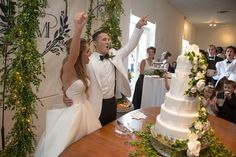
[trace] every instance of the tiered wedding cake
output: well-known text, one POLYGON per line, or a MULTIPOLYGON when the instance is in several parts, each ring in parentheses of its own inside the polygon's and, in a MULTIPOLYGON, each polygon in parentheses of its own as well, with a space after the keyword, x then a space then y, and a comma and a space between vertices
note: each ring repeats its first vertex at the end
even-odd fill
POLYGON ((200 105, 198 97, 189 97, 185 95, 185 91, 187 91, 189 87, 188 83, 189 81, 189 75, 191 72, 192 65, 186 56, 180 55, 177 60, 177 65, 175 73, 172 77, 171 81, 170 90, 165 96, 165 100, 161 107, 161 111, 159 115, 158 115, 156 119, 156 123, 153 128, 152 132, 155 133, 175 139, 187 139, 190 132, 189 128, 191 127, 192 123, 196 120, 198 116, 198 112, 200 105))
POLYGON ((199 48, 195 45, 189 45, 184 54, 178 56, 177 61, 177 66, 174 75, 172 75, 170 87, 170 91, 166 93, 164 102, 161 106, 160 114, 156 118, 156 123, 151 127, 152 141, 153 147, 160 153, 165 156, 171 156, 170 154, 177 150, 178 154, 177 156, 181 156, 186 155, 186 150, 188 156, 198 156, 201 149, 205 144, 201 145, 201 139, 209 127, 209 123, 207 120, 207 116, 206 111, 203 105, 201 100, 203 91, 205 86, 205 78, 206 66, 207 68, 205 57, 199 52, 199 48), (176 145, 179 148, 182 146, 184 146, 180 149, 176 149, 176 145))

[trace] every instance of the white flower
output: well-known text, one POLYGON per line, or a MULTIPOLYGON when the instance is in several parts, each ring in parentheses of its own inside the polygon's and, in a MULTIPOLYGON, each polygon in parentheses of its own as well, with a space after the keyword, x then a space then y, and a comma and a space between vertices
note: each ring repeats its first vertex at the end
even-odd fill
POLYGON ((201 143, 199 141, 195 140, 194 141, 190 141, 186 144, 188 145, 187 156, 191 157, 198 156, 199 156, 199 154, 201 147, 201 143))
POLYGON ((185 48, 185 52, 195 52, 196 55, 200 55, 199 48, 197 45, 193 44, 194 45, 187 45, 186 50, 185 48))
POLYGON ((196 77, 199 79, 201 79, 205 77, 205 74, 201 72, 197 72, 196 77))
POLYGON ((194 128, 198 130, 202 130, 203 128, 203 126, 201 122, 199 121, 198 121, 194 124, 194 128))
POLYGON ((198 135, 192 132, 188 135, 188 139, 191 141, 196 141, 198 139, 198 135))
POLYGON ((197 89, 194 87, 191 88, 191 93, 196 93, 197 89))
POLYGON ((201 107, 200 111, 202 112, 206 112, 206 108, 205 107, 201 107))
POLYGON ((205 87, 205 81, 204 80, 200 80, 198 81, 196 86, 197 90, 202 91, 205 87))

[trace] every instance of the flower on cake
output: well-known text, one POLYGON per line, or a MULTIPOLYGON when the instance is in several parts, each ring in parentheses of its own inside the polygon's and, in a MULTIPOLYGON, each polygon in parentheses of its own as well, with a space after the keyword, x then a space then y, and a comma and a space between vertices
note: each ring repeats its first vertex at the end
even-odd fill
POLYGON ((205 82, 202 78, 201 80, 197 82, 196 86, 198 91, 200 91, 204 90, 205 86, 205 82))
POLYGON ((200 108, 198 112, 198 118, 193 123, 191 127, 190 128, 191 133, 190 133, 187 144, 187 154, 189 157, 198 156, 200 152, 201 148, 201 144, 200 140, 207 130, 209 130, 209 125, 210 125, 207 119, 207 112, 204 106, 203 101, 203 94, 205 87, 205 75, 207 67, 207 62, 205 56, 199 52, 199 49, 197 45, 189 45, 186 49, 184 54, 192 64, 191 73, 189 76, 189 80, 190 79, 188 83, 189 87, 185 93, 187 96, 192 97, 198 97, 200 100, 200 108))
POLYGON ((196 97, 204 94, 203 93, 203 92, 205 84, 205 75, 207 67, 207 62, 205 56, 199 52, 199 49, 197 45, 188 45, 186 49, 185 50, 184 54, 192 64, 191 73, 189 76, 190 80, 188 83, 190 87, 189 88, 185 93, 188 96, 192 97, 196 97))
POLYGON ((199 156, 199 155, 201 148, 201 144, 198 140, 194 140, 192 141, 188 141, 187 146, 188 144, 187 155, 187 156, 192 157, 199 156))

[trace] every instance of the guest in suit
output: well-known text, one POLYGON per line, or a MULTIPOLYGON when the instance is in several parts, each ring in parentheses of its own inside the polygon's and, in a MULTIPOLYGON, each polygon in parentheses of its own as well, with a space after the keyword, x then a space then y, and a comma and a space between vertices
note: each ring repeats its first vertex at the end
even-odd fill
POLYGON ((228 69, 232 63, 232 62, 234 59, 235 53, 232 48, 227 48, 226 51, 226 59, 222 61, 217 62, 216 65, 216 73, 218 73, 214 76, 212 77, 216 80, 219 80, 225 76, 228 78, 231 72, 228 69))
MULTIPOLYGON (((128 43, 122 48, 116 51, 115 49, 109 50, 111 41, 109 35, 104 31, 99 31, 93 34, 93 42, 95 50, 90 57, 90 61, 87 67, 88 76, 89 76, 91 84, 88 90, 89 100, 93 105, 94 110, 101 123, 103 126, 116 119, 117 106, 116 99, 122 98, 122 95, 130 97, 131 95, 131 91, 128 80, 127 69, 124 65, 124 60, 132 51, 137 45, 143 31, 142 27, 147 24, 147 16, 141 18, 137 23, 133 33, 128 43)), ((68 104, 68 100, 64 97, 64 102, 68 104)))
POLYGON ((153 68, 153 64, 152 62, 154 58, 156 52, 156 48, 154 47, 149 47, 148 49, 147 47, 147 52, 148 56, 147 58, 142 60, 140 66, 140 74, 138 79, 136 83, 134 92, 132 102, 134 106, 134 109, 139 109, 141 105, 142 92, 143 86, 143 81, 145 72, 146 73, 148 73, 152 72, 154 67, 153 68))
POLYGON ((226 59, 226 54, 225 56, 224 49, 220 46, 219 46, 215 49, 217 49, 217 56, 223 58, 221 59, 226 59))
MULTIPOLYGON (((231 64, 227 67, 227 72, 231 75, 229 75, 228 79, 233 81, 236 82, 236 59, 234 59, 231 64)), ((234 55, 235 58, 236 54, 236 48, 233 46, 229 46, 226 48, 226 52, 231 53, 235 54, 234 55)))
POLYGON ((224 92, 220 93, 217 95, 217 99, 225 100, 222 103, 218 102, 218 110, 219 108, 218 116, 233 123, 236 123, 236 94, 234 92, 236 85, 234 81, 229 80, 224 82, 224 92))
POLYGON ((206 76, 206 84, 209 84, 210 83, 214 85, 216 84, 217 80, 215 80, 216 78, 215 79, 213 77, 215 74, 216 76, 216 66, 215 66, 217 62, 222 61, 223 59, 217 56, 216 52, 216 48, 215 45, 209 45, 208 51, 207 62, 208 64, 206 76))

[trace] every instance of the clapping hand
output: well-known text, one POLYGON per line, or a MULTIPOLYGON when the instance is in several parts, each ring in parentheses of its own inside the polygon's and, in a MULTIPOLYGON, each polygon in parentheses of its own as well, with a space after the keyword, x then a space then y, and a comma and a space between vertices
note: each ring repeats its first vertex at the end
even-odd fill
POLYGON ((224 94, 225 98, 231 99, 231 93, 227 91, 225 91, 224 94))
POLYGON ((141 19, 137 22, 136 27, 140 29, 143 27, 141 26, 147 25, 147 19, 148 15, 145 16, 140 18, 141 19))

